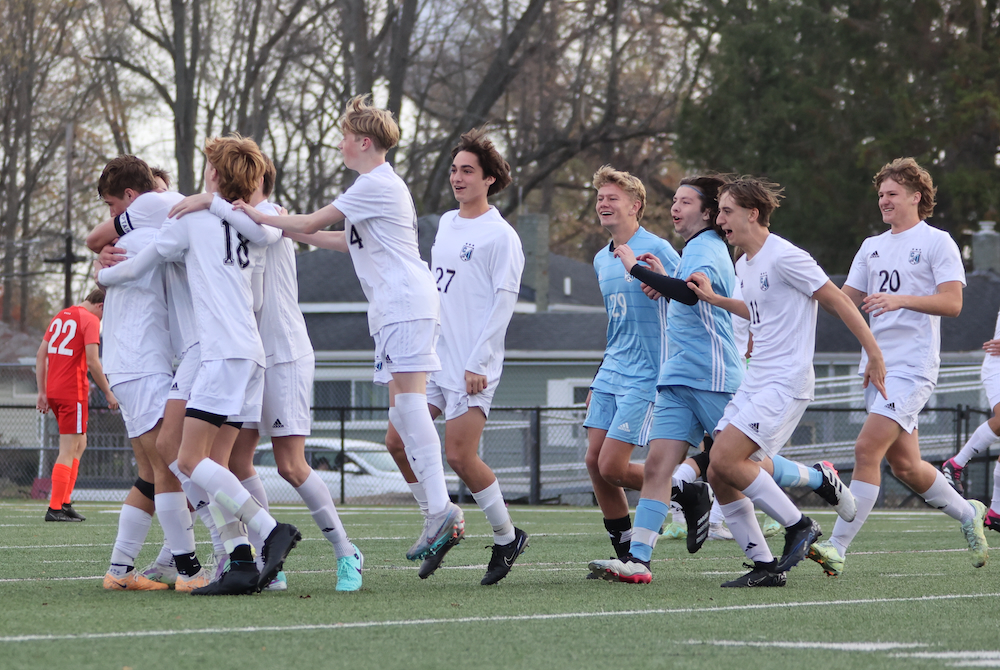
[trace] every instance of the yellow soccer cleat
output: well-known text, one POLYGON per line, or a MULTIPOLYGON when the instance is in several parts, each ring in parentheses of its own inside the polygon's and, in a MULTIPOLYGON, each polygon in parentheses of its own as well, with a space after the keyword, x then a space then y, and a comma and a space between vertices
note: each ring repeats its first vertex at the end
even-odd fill
POLYGON ((134 591, 145 591, 168 590, 170 585, 163 583, 154 581, 147 578, 140 574, 136 569, 131 570, 122 577, 116 577, 110 573, 106 574, 103 581, 103 586, 104 590, 121 591, 131 590, 134 591))

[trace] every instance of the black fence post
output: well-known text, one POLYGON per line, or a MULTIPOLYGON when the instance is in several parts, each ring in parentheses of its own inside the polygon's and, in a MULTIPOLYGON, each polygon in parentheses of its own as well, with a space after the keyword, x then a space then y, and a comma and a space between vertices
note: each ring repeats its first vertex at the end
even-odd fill
POLYGON ((346 429, 345 425, 346 419, 346 409, 342 407, 339 409, 340 429, 340 441, 341 445, 340 462, 340 503, 342 506, 345 502, 346 494, 346 429))
POLYGON ((529 454, 529 497, 528 502, 532 505, 538 505, 541 501, 541 474, 540 470, 541 464, 541 408, 536 407, 532 410, 534 414, 530 433, 529 454))

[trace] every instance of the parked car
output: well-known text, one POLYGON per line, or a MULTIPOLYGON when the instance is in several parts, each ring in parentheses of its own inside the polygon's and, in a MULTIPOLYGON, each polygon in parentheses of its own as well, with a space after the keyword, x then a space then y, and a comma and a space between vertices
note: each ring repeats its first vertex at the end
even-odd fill
MULTIPOLYGON (((410 490, 384 445, 364 440, 346 439, 341 451, 341 442, 338 438, 307 437, 305 453, 307 461, 329 488, 335 502, 341 502, 342 484, 344 500, 348 502, 413 502, 410 490)), ((254 458, 254 464, 270 503, 298 503, 302 500, 293 487, 278 474, 271 442, 258 445, 254 458)))

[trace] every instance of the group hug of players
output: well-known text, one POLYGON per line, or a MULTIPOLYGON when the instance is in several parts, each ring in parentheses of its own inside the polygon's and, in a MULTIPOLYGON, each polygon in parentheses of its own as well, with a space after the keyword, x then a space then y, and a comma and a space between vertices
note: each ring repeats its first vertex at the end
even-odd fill
MULTIPOLYGON (((288 588, 282 564, 301 537, 296 527, 273 519, 251 459, 260 435, 271 439, 279 474, 296 488, 338 559, 337 591, 360 589, 365 557, 347 536, 329 491, 305 459, 315 359, 298 302, 293 241, 349 253, 369 304, 368 320, 375 347, 374 381, 390 388, 387 445, 422 511, 424 525, 406 557, 420 562, 419 578, 428 578, 464 536, 464 513, 448 496, 435 417, 445 415, 444 453, 493 528, 494 543, 483 585, 503 580, 528 544, 528 534, 514 526, 495 475, 477 451, 503 364, 505 335, 517 299, 524 262, 519 236, 487 200, 511 183, 509 166, 481 131, 467 132, 453 149, 450 182, 459 208, 441 216, 430 267, 418 257, 416 211, 409 190, 385 158, 400 136, 392 115, 358 96, 341 117, 343 161, 359 178, 339 198, 311 215, 288 215, 268 200, 274 187, 275 168, 252 140, 234 135, 205 143, 205 193, 185 198, 169 190, 138 157, 122 156, 107 164, 97 187, 113 216, 90 234, 87 245, 100 254, 94 277, 107 291, 103 306, 106 396, 121 408, 140 473, 123 506, 105 589, 188 591, 195 595, 233 595, 288 588), (156 560, 142 571, 134 566, 156 511, 165 543, 156 560), (195 552, 192 509, 211 531, 215 561, 202 566, 195 552)), ((588 469, 616 556, 590 562, 590 577, 648 584, 653 551, 673 502, 675 519, 686 518, 687 549, 696 553, 711 531, 735 538, 751 563, 749 573, 722 586, 783 586, 787 571, 808 556, 834 576, 878 497, 881 458, 887 458, 894 474, 934 507, 958 520, 977 568, 988 558, 984 527, 995 513, 955 491, 958 461, 941 472, 919 458, 916 417, 933 390, 939 368, 939 317, 959 314, 965 277, 958 247, 947 233, 927 225, 936 194, 928 173, 910 158, 887 164, 875 178, 879 208, 890 230, 863 243, 843 289, 836 287, 809 254, 769 231, 769 219, 781 200, 780 186, 759 178, 706 176, 682 179, 670 208, 675 230, 686 241, 682 255, 639 225, 647 197, 640 179, 605 165, 594 175, 597 217, 612 239, 593 260, 609 317, 606 353, 588 397, 588 469), (860 342, 868 418, 858 438, 853 482, 846 488, 830 463, 802 465, 779 456, 814 394, 813 355, 818 303, 841 318, 860 342), (826 543, 818 524, 800 512, 780 487, 810 486, 841 515, 826 543), (755 504, 786 530, 783 554, 772 556, 754 510, 755 504), (632 523, 624 488, 642 491, 632 523), (650 446, 644 465, 630 462, 635 445, 650 446), (735 268, 726 242, 742 251, 735 268)))

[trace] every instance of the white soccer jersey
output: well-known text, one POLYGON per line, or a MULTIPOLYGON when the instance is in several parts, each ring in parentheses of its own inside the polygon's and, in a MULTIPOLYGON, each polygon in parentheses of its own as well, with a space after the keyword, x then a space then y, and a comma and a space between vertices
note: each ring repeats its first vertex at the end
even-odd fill
MULTIPOLYGON (((125 284, 108 287, 104 305, 103 326, 102 365, 106 374, 115 376, 118 383, 153 374, 172 374, 173 351, 171 345, 164 271, 162 267, 156 268, 125 284)), ((171 207, 182 198, 181 194, 148 192, 138 196, 121 215, 115 218, 115 229, 120 237, 116 245, 124 249, 126 257, 131 258, 153 241, 156 230, 162 226, 171 207)))
POLYGON ((500 314, 493 315, 499 291, 506 291, 516 296, 519 291, 524 257, 519 237, 494 206, 487 213, 474 219, 460 218, 457 210, 448 212, 441 217, 432 252, 431 268, 440 294, 441 312, 441 329, 437 347, 442 369, 431 376, 438 386, 455 391, 466 391, 465 370, 486 376, 488 388, 493 388, 500 378, 504 356, 504 336, 512 314, 513 302, 500 314))
POLYGON ((744 300, 750 312, 750 332, 753 337, 753 351, 749 368, 740 387, 743 391, 756 392, 771 386, 782 387, 792 398, 812 400, 814 390, 814 374, 813 363, 818 303, 811 296, 829 280, 825 273, 808 253, 771 232, 759 252, 750 260, 745 255, 736 262, 736 270, 744 300))
MULTIPOLYGON (((262 271, 262 301, 255 311, 266 358, 266 368, 281 363, 291 362, 313 353, 304 318, 298 304, 297 272, 294 245, 291 239, 282 237, 280 230, 267 226, 259 226, 242 212, 235 210, 223 199, 216 197, 211 208, 212 213, 232 222, 248 238, 254 229, 247 230, 244 226, 248 225, 258 229, 276 231, 277 235, 272 238, 265 238, 259 242, 266 244, 262 261, 255 269, 262 271)), ((271 203, 264 201, 255 207, 264 214, 277 215, 278 209, 271 203)))
MULTIPOLYGON (((981 369, 981 378, 986 379, 993 376, 1000 375, 1000 356, 995 356, 987 353, 984 359, 981 369)), ((998 313, 993 339, 1000 339, 1000 313, 998 313)))
POLYGON ((438 294, 429 269, 419 256, 416 215, 411 195, 405 184, 388 162, 367 173, 360 175, 352 186, 332 203, 346 217, 345 230, 349 249, 356 272, 369 303, 368 314, 370 334, 374 334, 385 325, 406 321, 438 318, 438 294))
POLYGON ((179 359, 193 346, 198 343, 199 334, 194 311, 193 301, 187 279, 187 272, 183 261, 163 263, 167 292, 167 300, 169 323, 170 340, 174 355, 179 359))
POLYGON ((102 283, 111 284, 147 271, 162 260, 184 259, 193 303, 202 361, 237 359, 252 360, 263 367, 264 354, 252 308, 250 243, 235 230, 231 224, 207 212, 196 212, 175 220, 168 220, 157 234, 153 244, 133 259, 101 271, 100 276, 102 283))
MULTIPOLYGON (((958 246, 947 232, 932 227, 923 221, 909 230, 896 234, 889 231, 865 240, 855 257, 845 284, 867 295, 878 293, 897 293, 905 295, 926 296, 935 294, 937 285, 958 280, 965 286, 965 273, 958 246)), ((882 352, 888 372, 899 372, 924 378, 936 383, 940 362, 940 317, 900 308, 869 319, 871 329, 882 352)), ((867 354, 863 352, 858 373, 863 374, 867 363, 867 354)))
MULTIPOLYGON (((750 323, 749 321, 735 314, 731 314, 734 338, 738 355, 745 357, 749 345, 750 323)), ((738 281, 735 285, 732 297, 732 299, 743 300, 742 290, 738 281)))

